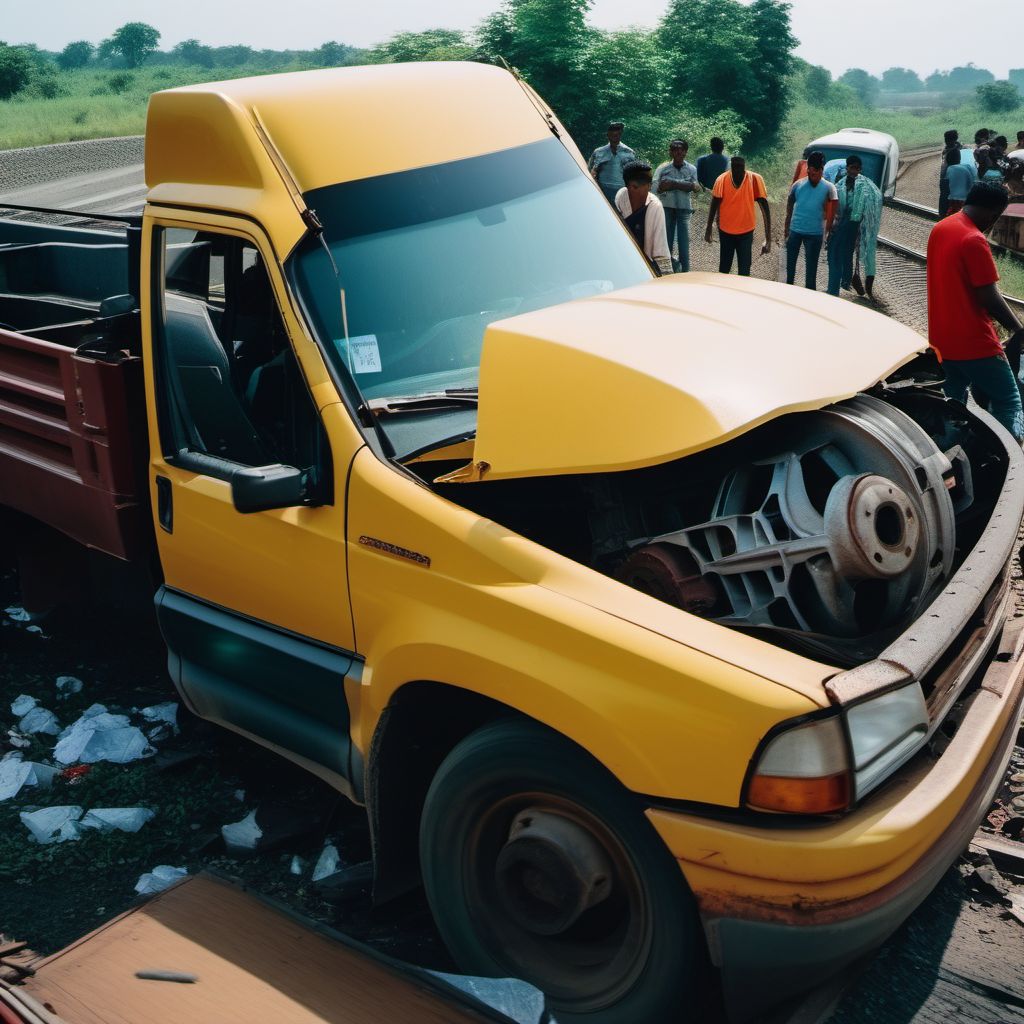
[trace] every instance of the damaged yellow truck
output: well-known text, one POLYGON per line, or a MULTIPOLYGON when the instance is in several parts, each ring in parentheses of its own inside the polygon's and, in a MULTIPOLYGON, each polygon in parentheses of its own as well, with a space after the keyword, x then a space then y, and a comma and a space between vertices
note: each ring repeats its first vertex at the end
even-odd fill
POLYGON ((121 235, 0 220, 0 503, 19 546, 25 601, 42 608, 56 589, 52 552, 65 541, 154 567, 157 611, 174 681, 189 709, 301 762, 368 810, 380 899, 422 883, 447 946, 466 972, 524 978, 544 991, 558 1021, 637 1024, 686 1018, 715 968, 734 1018, 818 981, 880 943, 910 914, 968 842, 1003 774, 1022 711, 1020 631, 1010 623, 1009 565, 1024 507, 1021 448, 984 412, 944 399, 920 336, 881 315, 831 297, 755 280, 693 274, 658 280, 587 172, 577 149, 546 105, 511 73, 454 62, 322 71, 188 87, 152 96, 146 133, 146 212, 121 235))

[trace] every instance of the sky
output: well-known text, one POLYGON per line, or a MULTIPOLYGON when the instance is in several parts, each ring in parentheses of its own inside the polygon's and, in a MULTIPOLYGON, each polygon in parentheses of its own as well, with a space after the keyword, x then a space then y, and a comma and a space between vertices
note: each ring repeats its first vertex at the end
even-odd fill
MULTIPOLYGON (((374 3, 341 0, 191 0, 0 0, 0 39, 9 42, 34 42, 45 49, 58 50, 73 39, 101 40, 126 21, 144 20, 162 31, 161 48, 166 50, 187 37, 212 45, 245 44, 255 48, 308 49, 330 40, 366 47, 399 31, 439 27, 470 29, 498 5, 498 0, 388 0, 374 3)), ((953 17, 968 10, 952 0, 857 0, 852 18, 836 0, 792 0, 792 25, 800 43, 798 55, 837 74, 854 65, 876 74, 891 66, 908 66, 922 74, 974 61, 1004 78, 1010 67, 1024 67, 1019 31, 993 31, 988 18, 953 17)), ((619 0, 594 0, 590 22, 601 28, 619 28, 631 24, 654 25, 665 8, 665 0, 630 5, 619 0)))

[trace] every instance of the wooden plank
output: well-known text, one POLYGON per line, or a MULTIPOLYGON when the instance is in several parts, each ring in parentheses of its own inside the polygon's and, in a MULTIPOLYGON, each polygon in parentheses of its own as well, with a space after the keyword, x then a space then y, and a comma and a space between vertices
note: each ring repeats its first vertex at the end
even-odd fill
POLYGON ((208 1021, 220 1024, 250 1024, 254 1021, 282 1021, 291 1024, 476 1024, 508 1020, 502 1015, 471 1007, 467 1000, 360 947, 314 930, 229 883, 211 876, 198 876, 164 893, 40 963, 35 976, 24 983, 25 990, 64 1019, 80 1024, 194 1024, 208 1021), (176 971, 198 976, 194 985, 136 979, 138 970, 176 971))

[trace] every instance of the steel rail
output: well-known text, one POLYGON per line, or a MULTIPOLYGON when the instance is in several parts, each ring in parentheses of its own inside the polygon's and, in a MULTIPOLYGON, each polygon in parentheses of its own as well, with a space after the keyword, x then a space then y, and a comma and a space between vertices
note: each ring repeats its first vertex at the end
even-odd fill
MULTIPOLYGON (((927 266, 927 258, 925 254, 886 237, 879 235, 877 239, 877 243, 895 252, 905 258, 918 263, 923 266, 927 266)), ((1017 309, 1024 311, 1024 300, 1004 294, 1004 298, 1008 304, 1017 309)))

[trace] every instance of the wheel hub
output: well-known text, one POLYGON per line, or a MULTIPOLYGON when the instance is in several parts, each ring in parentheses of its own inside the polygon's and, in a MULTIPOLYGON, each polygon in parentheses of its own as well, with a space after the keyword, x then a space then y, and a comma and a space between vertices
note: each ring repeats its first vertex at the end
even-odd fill
POLYGON ((505 911, 521 927, 537 935, 557 935, 571 928, 584 912, 606 900, 612 891, 612 868, 598 841, 586 828, 566 817, 534 808, 528 808, 515 815, 508 838, 498 855, 495 869, 498 895, 505 911))

